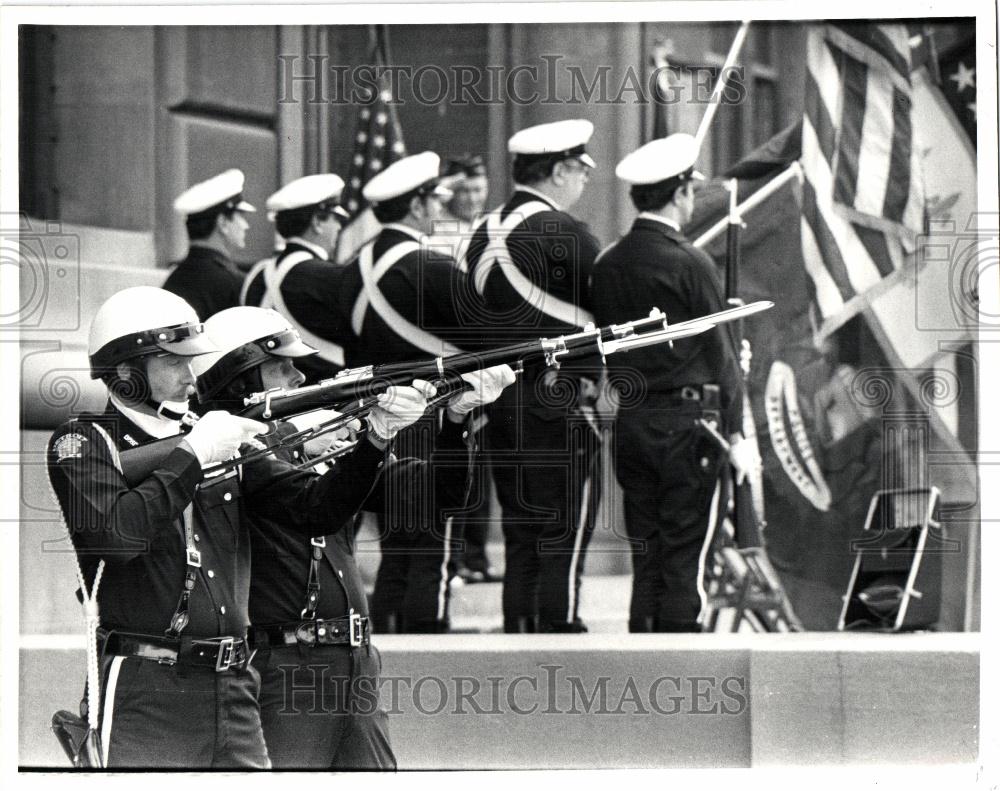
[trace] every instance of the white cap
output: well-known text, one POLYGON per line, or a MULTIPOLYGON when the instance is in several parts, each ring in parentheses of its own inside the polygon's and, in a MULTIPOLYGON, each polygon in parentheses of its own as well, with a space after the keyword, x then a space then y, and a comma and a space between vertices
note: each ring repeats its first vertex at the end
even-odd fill
POLYGON ((311 206, 322 207, 345 218, 351 216, 338 204, 344 187, 344 182, 337 174, 330 173, 305 176, 288 183, 268 198, 266 202, 267 211, 280 212, 311 206))
POLYGON ((675 177, 683 177, 683 180, 694 179, 703 180, 704 176, 693 168, 698 155, 698 150, 694 136, 683 133, 677 133, 650 142, 628 155, 617 165, 615 173, 618 178, 630 184, 637 185, 654 184, 675 177))
POLYGON ((584 149, 586 143, 590 140, 594 128, 592 122, 582 119, 573 119, 538 125, 521 130, 512 136, 508 142, 508 152, 518 155, 529 156, 559 155, 563 158, 576 158, 589 167, 596 168, 596 163, 584 149))
POLYGON ((188 216, 197 215, 216 208, 249 212, 257 211, 252 205, 243 200, 243 191, 245 179, 243 172, 237 169, 230 169, 207 180, 193 185, 177 197, 173 204, 175 211, 188 216))
POLYGON ((372 177, 362 190, 362 195, 369 203, 376 204, 390 200, 426 185, 427 190, 444 198, 451 198, 452 192, 439 183, 440 158, 436 153, 428 151, 419 154, 402 158, 372 177))

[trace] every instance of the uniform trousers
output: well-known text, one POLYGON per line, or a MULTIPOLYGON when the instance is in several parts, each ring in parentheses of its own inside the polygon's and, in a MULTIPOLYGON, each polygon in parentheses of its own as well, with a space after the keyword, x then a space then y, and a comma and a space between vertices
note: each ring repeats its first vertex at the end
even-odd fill
POLYGON ((615 428, 615 457, 617 478, 623 489, 626 531, 631 543, 633 582, 628 626, 631 632, 700 632, 699 617, 704 601, 704 576, 718 512, 717 487, 725 460, 718 444, 695 422, 702 415, 698 403, 674 405, 649 398, 643 408, 619 412, 615 428))
POLYGON ((502 600, 505 632, 570 632, 583 630, 578 613, 580 585, 586 551, 593 531, 601 493, 600 456, 600 434, 577 407, 547 408, 517 402, 526 387, 520 381, 502 394, 491 413, 489 428, 489 450, 498 499, 502 507, 505 548, 505 568, 502 600))
POLYGON ((163 664, 147 658, 106 656, 103 661, 103 675, 101 725, 102 747, 106 751, 105 766, 110 768, 205 769, 268 769, 270 765, 261 726, 257 697, 260 687, 260 677, 254 668, 216 672, 210 668, 163 664))
POLYGON ((381 666, 380 656, 374 646, 311 646, 295 644, 260 649, 252 662, 261 674, 260 708, 264 735, 274 769, 396 770, 396 761, 389 740, 387 714, 380 706, 378 682, 381 666))
POLYGON ((381 557, 371 604, 373 621, 379 633, 440 633, 448 630, 449 580, 449 564, 453 540, 451 534, 454 518, 449 516, 442 525, 431 524, 419 519, 395 519, 379 514, 381 557))

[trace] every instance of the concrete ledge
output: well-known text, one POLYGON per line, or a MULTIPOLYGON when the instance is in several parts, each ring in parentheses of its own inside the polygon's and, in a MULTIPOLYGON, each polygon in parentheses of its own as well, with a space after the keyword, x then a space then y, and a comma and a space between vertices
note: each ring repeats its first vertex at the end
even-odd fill
MULTIPOLYGON (((390 713, 392 739, 401 769, 716 767, 793 765, 969 763, 978 755, 979 687, 979 635, 970 634, 878 635, 805 634, 801 635, 598 635, 560 636, 449 635, 430 637, 386 636, 377 640, 383 659, 382 704, 390 713)), ((53 711, 77 706, 84 675, 82 640, 40 635, 21 639, 20 763, 25 766, 64 766, 64 759, 47 727, 53 711)))

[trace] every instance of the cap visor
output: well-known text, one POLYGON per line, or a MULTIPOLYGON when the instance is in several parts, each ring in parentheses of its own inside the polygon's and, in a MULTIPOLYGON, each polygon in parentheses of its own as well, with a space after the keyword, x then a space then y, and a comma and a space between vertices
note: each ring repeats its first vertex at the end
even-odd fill
POLYGON ((450 198, 454 195, 453 191, 443 184, 438 182, 431 193, 445 199, 450 198))
POLYGON ((236 210, 246 212, 256 212, 256 208, 252 205, 245 201, 240 201, 240 203, 236 205, 236 210))
POLYGON ((207 337, 203 334, 179 341, 157 344, 164 351, 180 356, 195 356, 219 350, 217 346, 207 337))
POLYGON ((281 346, 269 353, 276 356, 297 358, 312 355, 318 353, 318 350, 312 347, 301 340, 298 340, 293 343, 286 346, 281 346))
POLYGON ((341 218, 346 220, 351 218, 351 214, 339 205, 333 208, 333 214, 341 218))
POLYGON ((596 163, 590 155, 585 153, 579 155, 578 159, 585 165, 593 169, 597 167, 596 163))
POLYGON ((693 170, 691 176, 691 178, 695 180, 700 180, 705 181, 705 176, 697 170, 693 170))

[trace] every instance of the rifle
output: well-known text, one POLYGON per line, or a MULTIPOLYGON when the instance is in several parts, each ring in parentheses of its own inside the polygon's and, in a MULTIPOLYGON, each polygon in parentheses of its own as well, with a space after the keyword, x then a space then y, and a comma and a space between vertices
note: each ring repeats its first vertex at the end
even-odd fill
MULTIPOLYGON (((462 375, 502 364, 521 370, 525 363, 539 361, 550 367, 558 367, 564 361, 599 354, 604 358, 609 355, 698 335, 722 323, 743 318, 773 307, 773 302, 760 301, 671 325, 661 311, 653 309, 648 317, 621 324, 587 328, 577 333, 525 342, 492 349, 408 362, 384 364, 343 370, 334 377, 312 385, 290 389, 276 388, 252 394, 244 399, 245 408, 238 414, 256 420, 273 421, 325 408, 341 412, 337 418, 287 436, 269 446, 263 445, 239 457, 204 468, 205 477, 216 475, 284 448, 293 447, 322 434, 342 428, 355 419, 362 417, 376 405, 378 396, 392 386, 407 386, 416 378, 435 384, 439 394, 436 402, 450 397, 465 384, 462 375)), ((175 436, 123 451, 120 455, 123 473, 130 485, 140 482, 152 472, 184 437, 175 436)))

